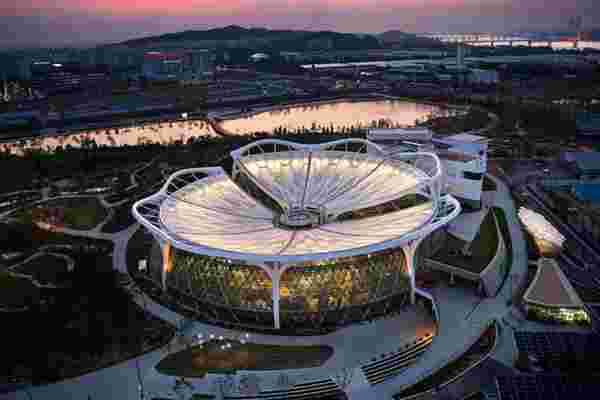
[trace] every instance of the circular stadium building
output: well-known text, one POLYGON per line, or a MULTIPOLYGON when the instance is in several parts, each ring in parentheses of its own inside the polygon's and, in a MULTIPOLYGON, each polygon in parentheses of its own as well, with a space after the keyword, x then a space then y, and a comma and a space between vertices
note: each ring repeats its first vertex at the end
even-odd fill
POLYGON ((150 274, 170 295, 183 299, 182 303, 205 321, 246 329, 256 328, 299 332, 327 331, 349 323, 374 318, 415 302, 415 260, 418 244, 432 232, 446 224, 460 213, 460 204, 450 195, 441 195, 442 167, 437 156, 431 153, 401 153, 388 157, 378 145, 362 139, 349 139, 314 145, 267 139, 255 142, 232 152, 233 166, 230 174, 221 168, 199 168, 182 170, 172 175, 159 192, 133 205, 134 217, 158 239, 150 261, 150 274))

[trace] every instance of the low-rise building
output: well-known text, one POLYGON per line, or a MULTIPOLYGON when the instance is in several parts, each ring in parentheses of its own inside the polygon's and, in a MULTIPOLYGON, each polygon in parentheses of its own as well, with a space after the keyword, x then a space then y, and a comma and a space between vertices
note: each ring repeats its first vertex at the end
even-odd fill
POLYGON ((44 61, 34 62, 31 67, 32 76, 31 81, 32 88, 46 94, 50 94, 70 92, 95 88, 98 89, 109 87, 110 81, 110 72, 108 67, 104 66, 87 66, 77 63, 64 64, 44 61))
POLYGON ((565 152, 561 154, 560 159, 573 173, 579 180, 586 181, 594 181, 600 179, 600 152, 590 151, 580 151, 578 152, 565 152))

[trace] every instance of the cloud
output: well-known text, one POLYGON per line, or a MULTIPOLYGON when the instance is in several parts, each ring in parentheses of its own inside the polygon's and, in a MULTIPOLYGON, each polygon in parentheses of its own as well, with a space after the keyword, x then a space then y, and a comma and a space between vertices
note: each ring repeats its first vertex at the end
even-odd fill
POLYGON ((511 0, 169 0, 138 0, 134 2, 119 0, 9 0, 0 2, 0 46, 18 46, 24 44, 44 46, 82 44, 120 41, 130 38, 191 29, 205 29, 233 24, 245 26, 262 26, 280 29, 327 29, 351 32, 380 32, 391 29, 399 29, 417 32, 500 32, 536 28, 543 29, 567 27, 569 16, 584 15, 587 28, 600 23, 600 7, 594 4, 599 0, 529 0, 525 1, 511 0))

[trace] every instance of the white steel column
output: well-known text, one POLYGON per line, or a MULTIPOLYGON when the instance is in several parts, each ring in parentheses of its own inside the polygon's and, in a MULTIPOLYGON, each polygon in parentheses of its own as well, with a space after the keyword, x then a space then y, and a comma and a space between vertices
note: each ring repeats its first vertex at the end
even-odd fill
POLYGON ((273 267, 271 271, 272 289, 272 299, 273 303, 272 310, 273 308, 274 326, 275 329, 280 329, 280 309, 279 305, 280 295, 280 284, 281 270, 278 265, 273 267))
POLYGON ((416 255, 417 249, 422 239, 418 239, 416 240, 412 240, 402 247, 406 262, 410 281, 410 300, 411 304, 415 304, 415 289, 416 285, 415 280, 416 270, 416 255))

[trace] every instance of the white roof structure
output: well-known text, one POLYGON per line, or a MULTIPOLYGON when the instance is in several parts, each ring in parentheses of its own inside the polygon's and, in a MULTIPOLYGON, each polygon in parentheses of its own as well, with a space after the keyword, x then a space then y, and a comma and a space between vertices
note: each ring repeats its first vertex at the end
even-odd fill
POLYGON ((255 142, 231 153, 234 160, 233 179, 220 168, 204 168, 183 170, 173 174, 158 193, 136 203, 133 208, 134 216, 155 235, 186 251, 256 263, 277 262, 285 264, 364 254, 399 246, 410 240, 422 237, 455 217, 460 211, 460 205, 451 195, 439 198, 440 161, 435 155, 428 153, 408 153, 386 158, 378 146, 363 139, 351 139, 316 145, 305 145, 285 141, 268 139, 255 142), (366 217, 353 219, 337 218, 346 213, 380 206, 417 192, 427 199, 416 205, 366 217), (280 210, 268 207, 242 189, 238 178, 245 178, 279 206, 280 210))
POLYGON ((466 133, 461 133, 444 137, 443 140, 447 140, 459 142, 478 143, 485 143, 489 142, 489 138, 483 136, 477 135, 471 133, 467 133, 465 132, 466 133))
POLYGON ((560 249, 565 239, 565 237, 542 215, 524 207, 521 207, 518 212, 519 218, 529 233, 536 239, 540 239, 550 243, 560 249))
POLYGON ((430 141, 433 137, 433 133, 429 128, 417 127, 411 127, 409 128, 370 128, 367 133, 367 139, 374 141, 388 141, 392 140, 396 141, 401 140, 413 140, 430 141))

